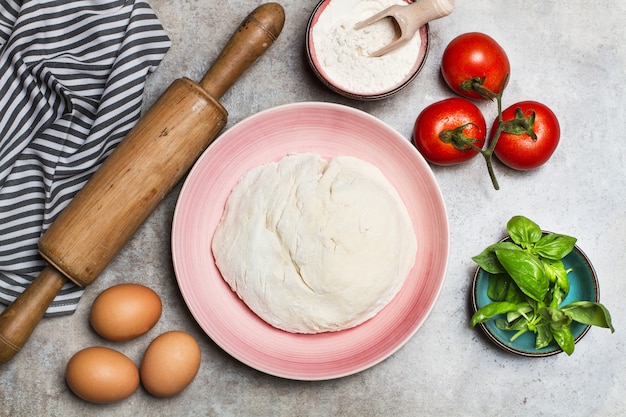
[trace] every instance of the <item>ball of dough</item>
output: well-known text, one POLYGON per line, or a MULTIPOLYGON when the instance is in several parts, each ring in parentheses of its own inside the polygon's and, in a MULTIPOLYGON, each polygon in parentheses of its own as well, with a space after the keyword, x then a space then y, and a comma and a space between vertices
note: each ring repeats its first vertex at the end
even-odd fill
POLYGON ((327 161, 315 154, 293 154, 275 162, 256 167, 244 174, 231 193, 212 242, 212 249, 216 264, 224 279, 253 312, 270 324, 285 331, 297 333, 314 333, 343 330, 360 324, 376 315, 399 291, 414 264, 417 248, 415 233, 407 210, 397 192, 377 167, 353 157, 339 156, 327 161))

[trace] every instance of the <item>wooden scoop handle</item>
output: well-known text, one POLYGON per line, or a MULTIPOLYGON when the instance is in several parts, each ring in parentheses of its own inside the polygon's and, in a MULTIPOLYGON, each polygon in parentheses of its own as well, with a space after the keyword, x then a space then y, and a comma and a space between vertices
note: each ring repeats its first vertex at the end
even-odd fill
POLYGON ((411 27, 410 31, 416 32, 420 27, 429 22, 450 15, 455 7, 455 0, 420 0, 413 3, 406 9, 411 11, 412 16, 408 23, 411 27))
POLYGON ((277 3, 267 3, 256 8, 241 25, 199 85, 186 78, 176 80, 140 120, 58 217, 38 242, 40 251, 49 264, 33 282, 0 316, 0 363, 6 362, 21 349, 61 288, 69 279, 81 286, 89 285, 116 255, 165 196, 181 178, 226 124, 227 112, 217 100, 235 81, 273 42, 281 32, 284 22, 284 10, 277 3))

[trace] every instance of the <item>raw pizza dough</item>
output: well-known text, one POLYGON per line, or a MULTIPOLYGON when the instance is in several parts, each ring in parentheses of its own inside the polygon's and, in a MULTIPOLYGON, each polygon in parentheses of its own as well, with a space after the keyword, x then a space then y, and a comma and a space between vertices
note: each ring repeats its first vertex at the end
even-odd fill
POLYGON ((224 279, 253 312, 270 324, 285 331, 297 333, 315 333, 341 330, 355 326, 375 316, 399 291, 415 261, 417 246, 414 230, 406 208, 396 191, 377 167, 353 157, 339 156, 327 161, 315 154, 293 154, 279 161, 256 167, 244 174, 229 196, 224 213, 212 241, 212 248, 216 263, 224 279))

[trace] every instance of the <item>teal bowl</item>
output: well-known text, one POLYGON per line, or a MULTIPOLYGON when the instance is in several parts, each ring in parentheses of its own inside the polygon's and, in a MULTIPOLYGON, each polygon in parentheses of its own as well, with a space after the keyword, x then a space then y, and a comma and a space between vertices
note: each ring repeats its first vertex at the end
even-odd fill
MULTIPOLYGON (((572 269, 568 274, 570 285, 570 290, 562 305, 581 300, 584 301, 599 302, 599 290, 597 278, 594 268, 585 254, 579 247, 575 246, 573 250, 563 260, 566 269, 572 269)), ((486 335, 488 339, 504 350, 515 354, 530 357, 544 357, 559 354, 563 350, 553 341, 547 346, 541 349, 535 349, 535 335, 531 332, 527 332, 518 337, 515 341, 511 342, 510 339, 515 332, 500 329, 495 326, 495 317, 488 321, 477 325, 486 335)), ((473 312, 492 302, 487 293, 490 274, 478 266, 474 275, 471 295, 473 312)), ((578 323, 573 321, 570 328, 576 344, 588 331, 591 326, 578 323)))

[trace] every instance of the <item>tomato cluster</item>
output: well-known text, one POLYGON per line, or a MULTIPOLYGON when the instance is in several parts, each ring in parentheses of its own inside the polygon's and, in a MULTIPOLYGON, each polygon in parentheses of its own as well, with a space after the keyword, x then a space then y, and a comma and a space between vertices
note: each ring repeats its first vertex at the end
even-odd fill
POLYGON ((441 67, 443 79, 452 90, 462 97, 446 99, 429 105, 420 113, 415 122, 413 140, 416 147, 428 162, 439 165, 452 165, 467 161, 481 153, 485 158, 494 187, 499 188, 492 167, 492 154, 504 164, 518 170, 530 170, 543 165, 553 154, 559 142, 560 130, 557 117, 547 106, 536 101, 524 101, 516 103, 502 111, 502 94, 509 80, 510 64, 506 51, 492 38, 484 33, 472 32, 460 35, 451 41, 443 52, 441 67), (492 125, 488 142, 485 119, 477 106, 469 100, 497 100, 499 113, 492 125))

